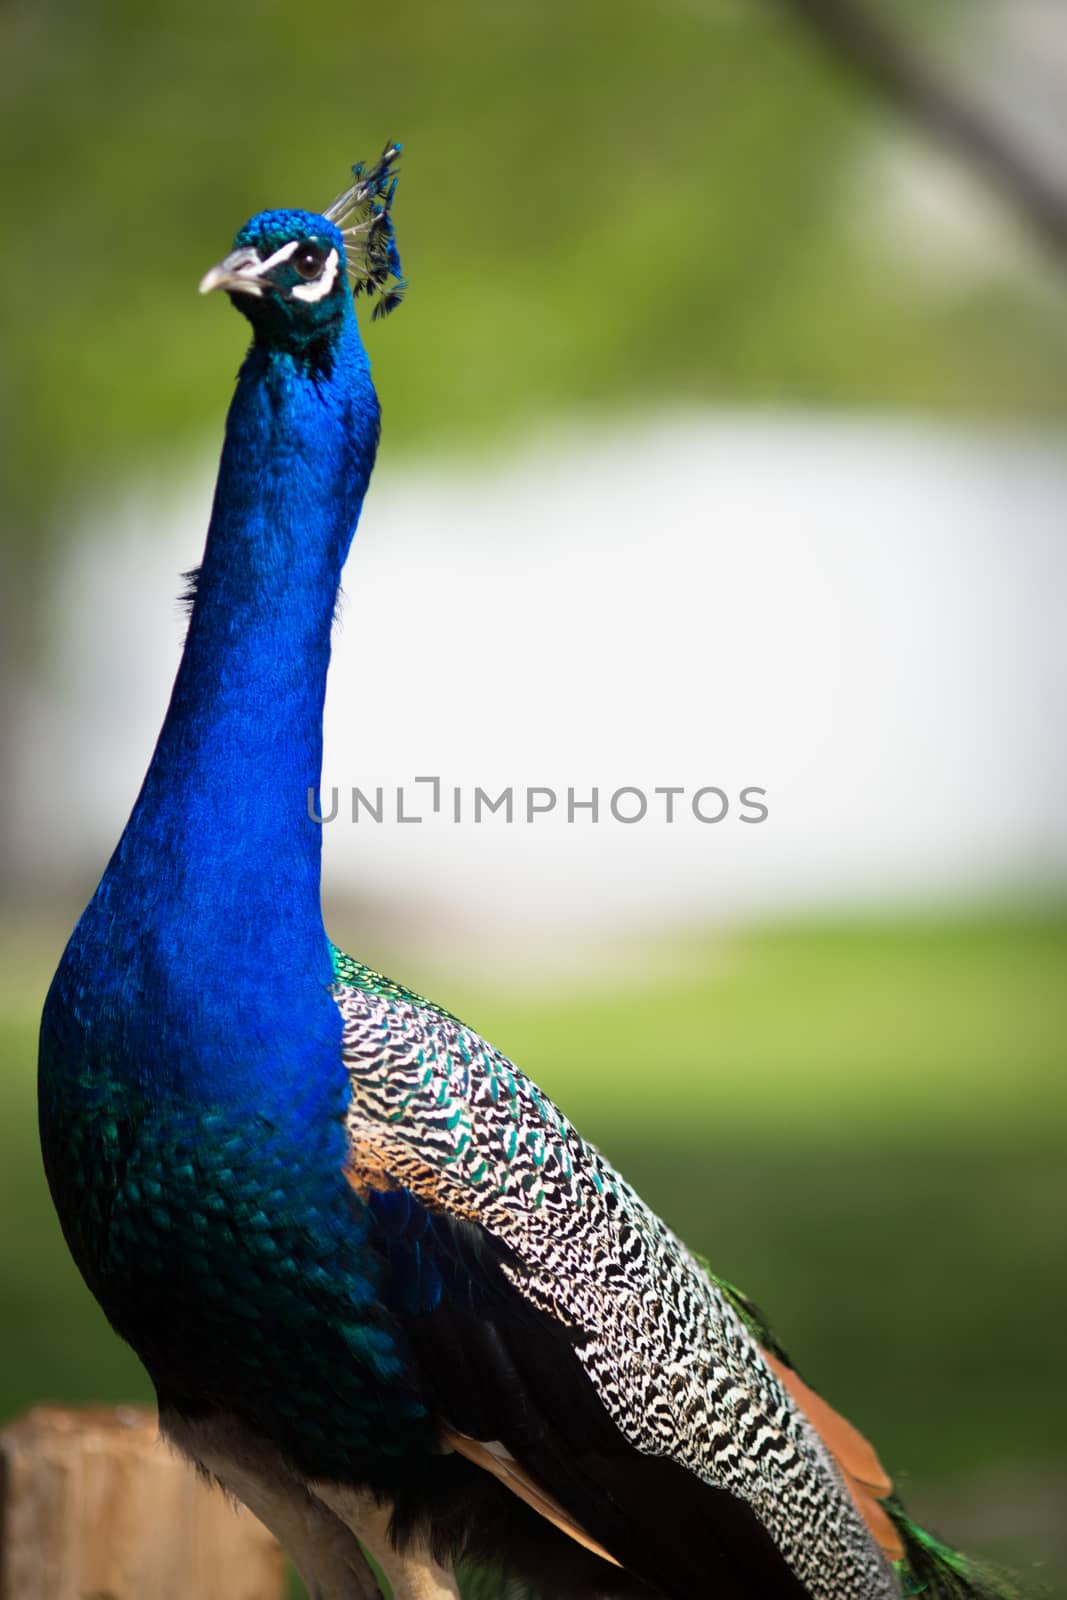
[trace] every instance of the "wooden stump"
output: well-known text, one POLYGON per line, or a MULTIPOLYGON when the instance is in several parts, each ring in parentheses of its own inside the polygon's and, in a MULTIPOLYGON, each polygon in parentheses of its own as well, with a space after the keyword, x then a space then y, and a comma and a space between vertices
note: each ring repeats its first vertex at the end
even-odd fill
POLYGON ((155 1413, 131 1408, 66 1409, 40 1406, 1 1432, 2 1494, 0 1530, 0 1600, 281 1600, 284 1584, 284 1561, 273 1537, 247 1510, 240 1510, 160 1441, 155 1413))

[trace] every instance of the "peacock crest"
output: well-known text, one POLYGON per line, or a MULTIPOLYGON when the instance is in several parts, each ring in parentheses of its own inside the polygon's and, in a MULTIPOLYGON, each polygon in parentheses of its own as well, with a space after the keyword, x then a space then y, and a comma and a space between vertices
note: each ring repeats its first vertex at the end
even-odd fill
POLYGON ((388 142, 377 161, 371 167, 360 161, 352 166, 353 183, 323 212, 326 218, 337 226, 345 240, 349 277, 354 298, 364 294, 377 297, 372 310, 372 320, 387 315, 400 303, 407 285, 402 273, 391 213, 398 182, 396 163, 403 149, 399 143, 388 142))

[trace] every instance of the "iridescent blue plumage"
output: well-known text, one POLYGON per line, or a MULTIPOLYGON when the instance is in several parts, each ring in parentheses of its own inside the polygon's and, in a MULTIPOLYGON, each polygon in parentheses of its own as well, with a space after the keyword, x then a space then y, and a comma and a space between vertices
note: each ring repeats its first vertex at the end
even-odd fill
MULTIPOLYGON (((375 454, 380 416, 343 271, 333 292, 316 302, 295 302, 284 290, 301 281, 287 261, 281 291, 235 301, 251 312, 256 338, 238 379, 187 645, 163 729, 130 822, 62 960, 45 1009, 41 1054, 42 1131, 49 1175, 76 1258, 118 1330, 131 1340, 171 1403, 200 1403, 205 1383, 295 1452, 305 1437, 346 1473, 369 1453, 399 1454, 426 1427, 378 1300, 379 1261, 364 1246, 370 1219, 344 1180, 346 1082, 331 957, 319 904, 321 832, 307 817, 306 790, 317 785, 321 764, 321 719, 335 595, 375 454), (333 1428, 338 1406, 352 1415, 344 1432, 333 1428)), ((285 210, 263 214, 241 229, 234 246, 268 258, 293 239, 312 239, 343 253, 341 233, 323 216, 285 210)))
MULTIPOLYGON (((403 288, 391 221, 395 145, 326 212, 269 211, 251 219, 201 288, 225 288, 254 330, 231 407, 204 558, 180 671, 148 774, 119 844, 63 955, 41 1019, 40 1114, 45 1167, 70 1248, 92 1292, 153 1377, 167 1434, 274 1527, 301 1566, 316 1600, 361 1600, 376 1591, 355 1536, 386 1566, 395 1595, 455 1596, 452 1558, 469 1552, 566 1597, 715 1596, 727 1600, 893 1600, 918 1548, 870 1448, 807 1391, 746 1301, 714 1278, 520 1071, 454 1017, 339 952, 327 940, 320 908, 321 833, 306 805, 321 776, 323 704, 336 593, 375 457, 380 416, 345 274, 387 310, 403 288)), ((930 1597, 988 1594, 928 1541, 920 1553, 930 1597)))

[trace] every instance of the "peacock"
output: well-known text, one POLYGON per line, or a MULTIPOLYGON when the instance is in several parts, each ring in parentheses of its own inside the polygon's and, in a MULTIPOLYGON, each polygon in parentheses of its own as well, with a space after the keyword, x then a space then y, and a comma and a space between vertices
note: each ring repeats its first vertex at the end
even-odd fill
POLYGON ((405 288, 393 227, 399 145, 389 144, 323 213, 281 208, 254 215, 199 288, 224 291, 251 324, 252 341, 236 383, 182 660, 157 745, 125 830, 64 952, 46 999, 40 1035, 39 1108, 44 1167, 68 1246, 90 1290, 154 1382, 163 1434, 273 1529, 317 1600, 365 1600, 379 1592, 367 1551, 399 1600, 456 1596, 455 1564, 473 1562, 499 1592, 623 1600, 884 1600, 921 1593, 935 1600, 991 1600, 1007 1591, 908 1520, 871 1445, 804 1382, 756 1306, 693 1254, 527 1076, 455 1016, 335 948, 325 932, 320 902, 321 831, 307 802, 320 783, 323 705, 338 585, 376 457, 380 413, 354 309, 363 294, 376 317, 395 308, 405 288))

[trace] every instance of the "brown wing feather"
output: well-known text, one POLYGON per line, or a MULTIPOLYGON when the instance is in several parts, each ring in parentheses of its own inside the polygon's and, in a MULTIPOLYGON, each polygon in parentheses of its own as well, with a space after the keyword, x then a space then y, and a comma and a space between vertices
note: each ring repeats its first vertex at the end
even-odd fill
POLYGON ((556 1527, 586 1549, 613 1565, 619 1566, 618 1561, 592 1538, 570 1517, 565 1508, 542 1488, 501 1445, 477 1440, 452 1431, 442 1434, 443 1441, 459 1454, 490 1473, 514 1494, 556 1527))

